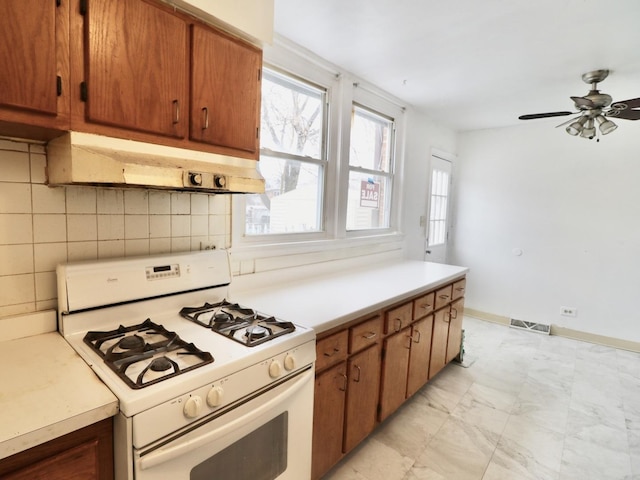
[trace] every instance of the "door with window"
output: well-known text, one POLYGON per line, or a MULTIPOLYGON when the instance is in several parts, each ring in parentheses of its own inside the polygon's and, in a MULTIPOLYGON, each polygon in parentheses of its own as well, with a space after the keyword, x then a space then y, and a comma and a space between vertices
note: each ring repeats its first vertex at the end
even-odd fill
POLYGON ((452 174, 452 161, 433 154, 431 157, 431 171, 429 197, 427 231, 425 254, 425 261, 441 263, 445 263, 447 259, 447 247, 449 239, 452 174))

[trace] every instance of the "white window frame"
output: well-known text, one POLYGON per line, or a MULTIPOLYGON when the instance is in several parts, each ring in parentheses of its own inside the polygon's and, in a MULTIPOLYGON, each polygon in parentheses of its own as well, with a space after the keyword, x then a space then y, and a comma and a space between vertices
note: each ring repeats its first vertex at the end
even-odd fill
POLYGON ((397 100, 374 87, 366 85, 334 66, 292 44, 276 39, 273 47, 264 48, 264 66, 325 89, 327 93, 328 124, 325 149, 327 161, 325 172, 325 189, 323 197, 323 231, 284 234, 244 235, 245 221, 245 203, 242 195, 234 195, 232 205, 232 251, 244 259, 301 253, 363 245, 369 245, 386 241, 394 242, 401 241, 403 237, 400 231, 401 213, 402 168, 404 151, 405 120, 404 109, 397 100), (363 107, 393 119, 395 127, 394 139, 392 193, 389 227, 365 230, 346 231, 346 217, 349 171, 349 150, 352 107, 354 102, 363 107))

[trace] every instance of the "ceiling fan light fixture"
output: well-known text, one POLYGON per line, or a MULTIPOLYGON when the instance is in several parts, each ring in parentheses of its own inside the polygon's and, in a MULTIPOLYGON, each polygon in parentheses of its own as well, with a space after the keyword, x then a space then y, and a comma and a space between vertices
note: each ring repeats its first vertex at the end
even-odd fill
POLYGON ((588 119, 588 117, 584 116, 578 119, 574 122, 569 125, 566 129, 567 133, 573 136, 576 136, 582 132, 584 128, 584 126, 588 119))
POLYGON ((588 118, 588 120, 581 133, 580 132, 580 136, 584 138, 592 139, 594 138, 596 134, 596 130, 594 126, 594 122, 593 118, 588 118))
POLYGON ((617 125, 603 116, 599 114, 596 118, 597 122, 598 120, 600 132, 604 135, 605 135, 613 131, 617 128, 617 125))

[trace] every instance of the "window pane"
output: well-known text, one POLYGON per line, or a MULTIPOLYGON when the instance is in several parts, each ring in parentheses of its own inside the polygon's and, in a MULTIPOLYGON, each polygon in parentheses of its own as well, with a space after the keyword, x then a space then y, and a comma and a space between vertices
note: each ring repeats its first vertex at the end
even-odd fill
POLYGON ((385 176, 374 176, 352 171, 349 176, 349 185, 347 211, 347 230, 359 230, 381 228, 389 228, 389 219, 391 188, 389 186, 389 178, 385 176))
POLYGON ((259 162, 259 169, 265 180, 265 194, 246 195, 245 234, 251 235, 311 232, 321 231, 321 216, 323 173, 321 166, 309 163, 293 160, 267 156, 262 156, 259 162))
POLYGON ((263 74, 262 87, 261 132, 260 142, 261 147, 275 151, 319 159, 323 157, 323 146, 324 102, 325 92, 310 85, 265 69, 263 74))
POLYGON ((354 106, 351 129, 349 165, 388 173, 391 169, 391 139, 392 121, 384 117, 375 114, 367 110, 354 106))
POLYGON ((444 171, 434 169, 432 172, 432 179, 430 203, 430 210, 429 233, 428 242, 429 246, 434 246, 446 243, 446 232, 448 205, 449 183, 449 173, 444 171))

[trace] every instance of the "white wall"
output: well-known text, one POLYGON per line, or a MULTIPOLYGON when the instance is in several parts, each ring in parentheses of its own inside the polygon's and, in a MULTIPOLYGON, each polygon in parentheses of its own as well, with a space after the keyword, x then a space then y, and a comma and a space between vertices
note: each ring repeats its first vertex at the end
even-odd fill
POLYGON ((405 162, 403 168, 403 209, 402 214, 403 224, 402 229, 405 234, 405 258, 419 260, 424 260, 425 240, 425 227, 420 225, 420 216, 426 215, 426 210, 428 190, 430 158, 432 149, 436 149, 454 155, 457 151, 455 132, 438 124, 422 113, 409 109, 407 115, 405 153, 405 162))
POLYGON ((637 305, 640 263, 640 139, 637 123, 620 121, 618 130, 596 142, 569 136, 560 128, 554 128, 558 121, 548 120, 521 126, 463 133, 459 135, 455 238, 451 262, 470 267, 466 300, 467 307, 485 312, 524 320, 553 324, 591 333, 640 342, 640 325, 637 305), (560 306, 577 307, 577 318, 560 317, 560 306), (522 249, 522 256, 514 255, 513 249, 522 249))

